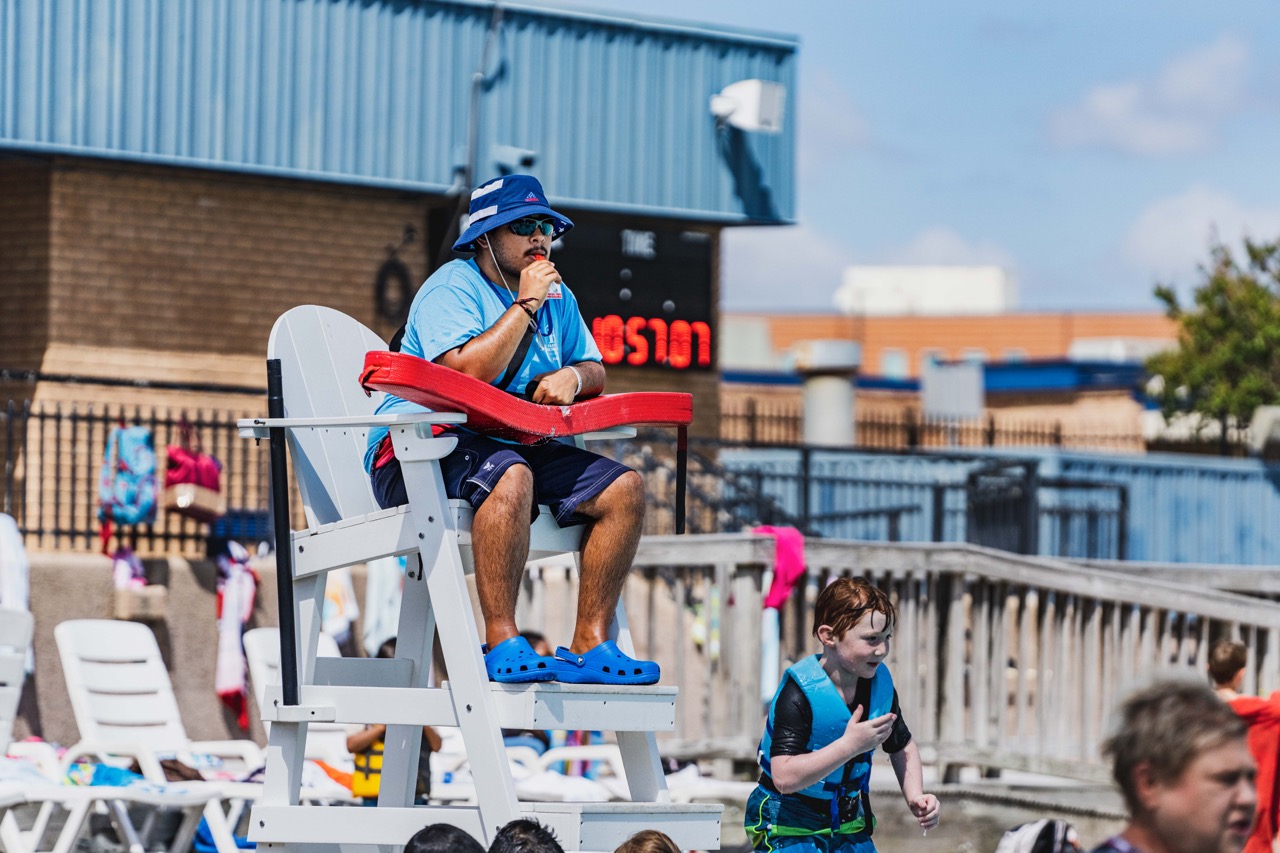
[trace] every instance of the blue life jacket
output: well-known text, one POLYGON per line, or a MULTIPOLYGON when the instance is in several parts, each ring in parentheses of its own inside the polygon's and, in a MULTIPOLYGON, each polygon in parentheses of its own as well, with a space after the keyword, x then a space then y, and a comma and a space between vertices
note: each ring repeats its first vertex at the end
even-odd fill
MULTIPOLYGON (((772 779, 770 755, 777 701, 789 679, 794 680, 808 700, 812 713, 811 732, 807 748, 810 753, 830 744, 843 735, 852 715, 842 696, 821 665, 821 656, 816 654, 803 659, 787 669, 771 703, 765 729, 758 751, 758 760, 763 772, 772 779)), ((862 791, 869 780, 871 751, 857 758, 848 779, 844 776, 848 762, 837 767, 825 778, 796 793, 819 799, 832 799, 839 792, 862 791)), ((893 680, 886 665, 881 663, 871 681, 869 708, 864 711, 863 721, 891 712, 894 693, 893 680)))

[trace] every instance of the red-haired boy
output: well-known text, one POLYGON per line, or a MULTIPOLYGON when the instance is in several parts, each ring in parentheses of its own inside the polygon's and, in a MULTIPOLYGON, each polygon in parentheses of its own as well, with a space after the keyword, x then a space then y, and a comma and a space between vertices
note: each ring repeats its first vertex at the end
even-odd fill
POLYGON ((803 659, 787 670, 771 705, 758 756, 762 771, 757 787, 748 800, 745 827, 755 850, 801 853, 875 853, 871 836, 875 826, 868 790, 872 754, 877 746, 888 753, 908 806, 925 831, 939 824, 939 804, 935 796, 924 793, 920 757, 902 715, 891 675, 884 664, 897 613, 885 592, 861 579, 840 578, 821 591, 815 607, 813 634, 822 645, 822 652, 803 659))

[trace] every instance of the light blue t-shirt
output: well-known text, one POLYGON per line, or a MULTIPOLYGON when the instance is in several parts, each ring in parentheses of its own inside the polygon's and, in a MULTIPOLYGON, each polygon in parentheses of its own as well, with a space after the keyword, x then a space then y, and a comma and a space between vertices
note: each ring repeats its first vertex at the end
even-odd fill
MULTIPOLYGON (((502 285, 488 281, 474 260, 458 260, 448 262, 428 278, 412 301, 400 351, 431 361, 488 330, 514 302, 514 295, 502 285)), ((523 364, 505 390, 521 393, 534 376, 585 361, 601 362, 601 355, 579 311, 575 297, 567 286, 556 283, 537 314, 538 331, 534 334, 523 364)), ((377 409, 378 414, 428 411, 424 407, 387 393, 377 409)), ((370 430, 364 462, 367 471, 372 471, 377 446, 388 433, 387 427, 376 427, 370 430)))

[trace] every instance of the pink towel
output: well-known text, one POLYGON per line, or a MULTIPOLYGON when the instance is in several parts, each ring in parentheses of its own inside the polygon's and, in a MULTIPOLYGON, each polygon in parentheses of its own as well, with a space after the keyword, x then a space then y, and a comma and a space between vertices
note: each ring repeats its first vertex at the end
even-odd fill
POLYGON ((797 581, 804 575, 806 568, 804 553, 804 537, 800 531, 792 527, 759 526, 752 529, 751 533, 774 536, 775 540, 775 556, 773 581, 764 601, 764 607, 778 609, 786 601, 797 581))

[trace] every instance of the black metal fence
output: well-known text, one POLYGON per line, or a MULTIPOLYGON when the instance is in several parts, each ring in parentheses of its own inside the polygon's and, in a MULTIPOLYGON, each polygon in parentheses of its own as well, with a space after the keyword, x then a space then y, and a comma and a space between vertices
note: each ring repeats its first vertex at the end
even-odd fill
MULTIPOLYGON (((790 446, 797 463, 778 466, 725 462, 741 444, 725 440, 693 442, 688 488, 688 529, 692 532, 735 531, 762 524, 795 526, 811 535, 890 541, 974 541, 1026 552, 1097 558, 1123 558, 1128 498, 1116 484, 1070 483, 1039 478, 1025 462, 1002 462, 1003 470, 969 476, 986 462, 967 465, 962 475, 938 471, 923 479, 852 471, 828 454, 817 460, 811 447, 790 446)), ((16 518, 29 548, 89 552, 100 549, 96 487, 111 427, 124 423, 148 427, 157 449, 158 480, 162 482, 166 446, 179 443, 182 422, 188 422, 204 448, 223 463, 222 487, 228 503, 228 515, 210 526, 161 509, 154 523, 116 530, 109 547, 125 543, 141 554, 203 555, 229 537, 248 545, 271 539, 267 451, 238 436, 235 420, 263 414, 250 399, 241 412, 129 407, 61 406, 10 401, 0 413, 0 462, 3 466, 2 510, 16 518)), ((645 525, 648 533, 674 532, 674 437, 657 430, 605 449, 646 475, 650 503, 645 525)), ((781 453, 780 439, 753 445, 781 453)), ((305 526, 296 498, 294 528, 305 526)))
MULTIPOLYGON (((896 412, 876 411, 858 413, 855 419, 855 442, 861 448, 900 449, 926 448, 1014 446, 1104 450, 1122 452, 1145 452, 1147 443, 1137 431, 1081 429, 1058 420, 1048 421, 990 414, 979 420, 961 420, 923 417, 913 408, 905 407, 896 412)), ((721 440, 757 445, 797 445, 803 441, 802 403, 791 400, 774 400, 766 397, 721 401, 721 440)))
POLYGON ((116 528, 107 544, 109 550, 124 544, 141 554, 204 555, 211 541, 233 538, 248 544, 271 539, 267 510, 267 456, 254 443, 240 438, 234 422, 239 418, 261 415, 262 411, 214 412, 116 406, 63 406, 9 400, 0 415, 0 463, 4 464, 0 509, 15 517, 29 547, 43 550, 94 551, 102 548, 98 515, 98 483, 111 429, 119 425, 140 425, 150 430, 156 452, 157 512, 154 523, 116 528), (225 517, 209 525, 159 507, 168 445, 179 445, 184 422, 205 452, 213 454, 222 464, 221 486, 229 508, 225 517))

